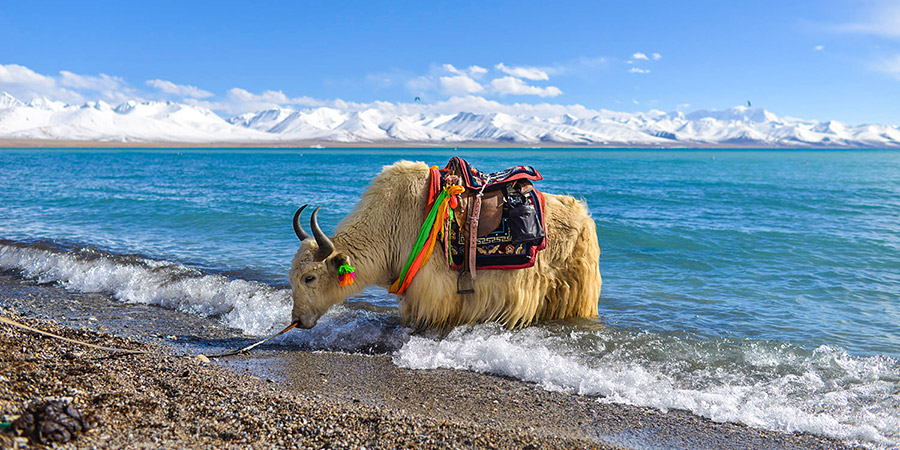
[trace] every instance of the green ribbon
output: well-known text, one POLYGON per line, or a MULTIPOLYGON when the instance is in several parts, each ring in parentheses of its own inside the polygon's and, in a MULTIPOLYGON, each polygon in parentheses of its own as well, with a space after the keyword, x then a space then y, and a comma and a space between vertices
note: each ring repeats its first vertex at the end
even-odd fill
POLYGON ((436 220, 440 206, 443 201, 448 195, 447 189, 443 189, 435 200, 431 209, 421 227, 415 244, 406 263, 401 272, 399 279, 404 280, 409 268, 423 249, 425 245, 436 220))

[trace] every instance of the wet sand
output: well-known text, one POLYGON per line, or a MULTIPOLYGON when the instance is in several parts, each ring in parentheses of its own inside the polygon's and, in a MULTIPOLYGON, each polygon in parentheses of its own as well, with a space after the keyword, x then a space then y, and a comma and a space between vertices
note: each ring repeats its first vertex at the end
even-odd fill
POLYGON ((193 356, 202 349, 236 347, 249 341, 209 320, 148 306, 124 305, 99 294, 73 294, 55 286, 37 285, 8 272, 0 274, 0 313, 48 331, 98 344, 150 350, 150 355, 117 355, 55 340, 0 324, 0 411, 7 419, 21 413, 29 402, 54 397, 68 398, 94 422, 94 428, 64 448, 647 448, 786 448, 846 448, 841 443, 813 436, 776 433, 733 424, 718 424, 682 411, 662 412, 645 408, 605 404, 595 398, 546 391, 535 385, 505 378, 453 370, 409 370, 394 366, 390 356, 278 350, 267 346, 250 354, 205 364, 193 356))

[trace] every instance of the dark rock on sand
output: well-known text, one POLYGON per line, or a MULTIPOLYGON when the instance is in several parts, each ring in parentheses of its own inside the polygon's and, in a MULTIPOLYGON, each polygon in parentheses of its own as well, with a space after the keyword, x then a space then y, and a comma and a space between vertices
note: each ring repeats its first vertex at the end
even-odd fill
POLYGON ((75 439, 77 435, 89 429, 89 425, 84 419, 80 411, 66 400, 48 400, 30 404, 25 410, 20 417, 12 422, 11 427, 13 432, 28 438, 33 443, 50 444, 56 442, 64 443, 75 439))

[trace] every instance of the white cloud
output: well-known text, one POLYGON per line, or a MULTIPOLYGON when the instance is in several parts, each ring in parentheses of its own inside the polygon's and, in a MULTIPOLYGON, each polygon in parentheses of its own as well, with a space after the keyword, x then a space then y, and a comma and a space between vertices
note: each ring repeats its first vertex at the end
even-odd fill
POLYGON ((226 97, 238 107, 264 109, 252 105, 256 105, 266 107, 290 105, 309 106, 322 106, 324 102, 305 96, 292 98, 288 96, 281 91, 266 90, 260 94, 254 94, 244 89, 235 87, 231 89, 227 92, 226 97))
POLYGON ((541 87, 528 85, 518 78, 510 76, 495 79, 490 83, 494 91, 502 95, 537 95, 541 97, 554 97, 562 94, 561 90, 555 86, 541 87))
POLYGON ((410 79, 405 83, 407 90, 415 94, 421 94, 425 92, 431 91, 436 89, 436 84, 434 79, 430 77, 424 76, 418 76, 410 79))
POLYGON ((629 69, 629 73, 634 73, 645 74, 650 73, 650 70, 646 69, 642 69, 637 67, 633 67, 629 69))
POLYGON ((685 109, 690 107, 692 105, 688 103, 684 103, 676 105, 677 108, 681 109, 685 109))
POLYGON ((180 85, 169 81, 158 79, 145 81, 147 85, 154 87, 165 93, 183 97, 200 98, 207 98, 215 95, 211 92, 200 89, 194 86, 186 85, 180 85))
POLYGON ((480 92, 484 90, 483 86, 473 79, 466 75, 458 75, 454 76, 447 76, 439 78, 441 88, 443 92, 449 95, 462 95, 480 92))
POLYGON ((659 53, 652 53, 651 57, 652 57, 653 60, 660 60, 662 57, 663 56, 659 53))
POLYGON ((118 102, 122 102, 136 98, 140 98, 132 88, 122 78, 108 75, 102 73, 98 75, 82 75, 63 70, 64 71, 60 71, 59 84, 74 89, 84 91, 94 91, 100 94, 101 98, 109 101, 118 102))
POLYGON ((35 88, 43 88, 48 89, 54 87, 56 83, 53 78, 39 74, 24 66, 14 64, 4 65, 0 64, 0 85, 14 85, 29 86, 35 88))
POLYGON ((468 69, 469 74, 474 78, 480 78, 486 74, 488 73, 488 69, 475 65, 471 65, 468 69))
POLYGON ((464 75, 464 72, 461 71, 451 64, 443 64, 441 67, 442 70, 449 73, 459 75, 464 75))
POLYGON ((72 88, 97 91, 101 92, 119 90, 127 84, 120 77, 113 77, 102 73, 97 76, 76 74, 65 70, 60 72, 60 77, 59 81, 61 85, 72 88))
POLYGON ((27 67, 15 64, 4 65, 0 63, 0 91, 5 91, 22 100, 26 101, 45 96, 52 99, 70 103, 79 103, 84 101, 82 95, 72 90, 61 87, 55 78, 35 72, 27 67))
POLYGON ((347 108, 352 104, 336 100, 328 102, 304 96, 298 97, 289 97, 281 91, 268 90, 258 94, 242 88, 235 87, 227 91, 225 99, 220 101, 210 101, 193 98, 186 98, 181 100, 188 104, 200 106, 232 115, 259 111, 279 107, 302 106, 313 107, 333 105, 342 108, 347 108))
POLYGON ((832 27, 835 31, 848 33, 873 35, 890 38, 900 38, 900 2, 893 0, 881 0, 862 4, 869 7, 859 8, 862 12, 861 17, 858 21, 841 24, 832 27))
POLYGON ((549 67, 541 67, 540 69, 545 72, 548 76, 567 75, 580 74, 585 75, 594 72, 607 64, 607 59, 604 57, 581 57, 562 63, 555 64, 549 67))
POLYGON ((473 78, 479 78, 487 73, 488 69, 475 65, 470 66, 466 69, 459 69, 451 64, 443 64, 440 68, 446 73, 457 75, 467 76, 473 78))
MULTIPOLYGON (((498 112, 513 115, 533 116, 542 118, 557 117, 565 114, 569 114, 577 118, 585 118, 597 116, 603 112, 589 109, 581 105, 567 105, 544 103, 533 104, 529 103, 519 103, 507 104, 477 96, 468 96, 455 96, 445 100, 428 105, 409 103, 396 105, 396 111, 400 114, 431 113, 444 114, 455 114, 461 111, 483 114, 494 113, 498 112)), ((368 107, 366 104, 360 107, 368 107)))
POLYGON ((814 47, 814 51, 823 51, 825 47, 822 45, 818 45, 814 47))
POLYGON ((646 54, 639 52, 637 52, 632 55, 632 57, 633 59, 638 60, 649 60, 648 56, 646 54))
POLYGON ((550 80, 547 71, 534 67, 508 67, 501 62, 495 66, 496 69, 514 77, 537 81, 546 80, 550 80))

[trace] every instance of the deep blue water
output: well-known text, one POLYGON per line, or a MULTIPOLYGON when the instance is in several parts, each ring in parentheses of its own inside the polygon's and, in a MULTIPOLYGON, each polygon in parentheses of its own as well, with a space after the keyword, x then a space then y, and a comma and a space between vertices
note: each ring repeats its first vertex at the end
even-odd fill
POLYGON ((320 222, 328 233, 354 205, 368 182, 385 165, 404 158, 442 166, 456 153, 487 172, 525 162, 538 168, 546 179, 536 184, 544 192, 573 195, 586 201, 597 224, 603 289, 599 303, 600 318, 595 323, 548 324, 515 333, 486 326, 463 327, 444 339, 411 336, 396 324, 396 300, 380 289, 370 289, 355 301, 373 306, 382 316, 360 315, 359 308, 337 308, 328 321, 294 343, 306 346, 354 350, 353 337, 364 332, 396 340, 395 361, 407 367, 451 367, 504 374, 583 394, 597 394, 613 401, 688 409, 705 416, 775 429, 808 431, 881 446, 898 446, 897 393, 900 388, 900 151, 486 150, 352 149, 224 150, 83 150, 51 149, 43 150, 0 150, 0 240, 0 267, 73 289, 108 291, 124 301, 155 303, 199 314, 222 315, 227 323, 257 335, 287 322, 286 274, 297 245, 289 219, 299 204, 321 204, 320 222), (547 350, 544 361, 507 361, 492 355, 486 341, 495 348, 547 350), (793 422, 780 416, 785 404, 810 416, 793 422), (151 283, 135 267, 173 272, 151 283), (764 393, 780 400, 762 405, 747 397, 764 393), (196 281, 196 285, 172 287, 185 276, 196 281), (558 374, 548 367, 561 364, 569 368, 558 374), (517 372, 522 364, 541 370, 517 372), (723 414, 721 404, 739 403, 723 414))

